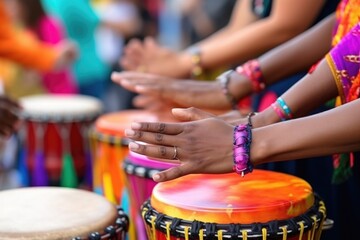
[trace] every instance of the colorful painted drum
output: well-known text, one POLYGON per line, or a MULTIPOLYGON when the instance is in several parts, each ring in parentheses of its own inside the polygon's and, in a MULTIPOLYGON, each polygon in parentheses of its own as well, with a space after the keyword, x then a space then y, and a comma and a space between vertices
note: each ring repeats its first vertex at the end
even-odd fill
POLYGON ((76 187, 90 189, 92 188, 92 173, 91 158, 89 146, 88 129, 95 120, 102 112, 102 103, 97 99, 92 97, 80 95, 35 95, 19 99, 23 109, 22 116, 25 120, 25 126, 21 132, 24 140, 24 146, 20 155, 20 170, 22 173, 23 185, 28 186, 53 186, 76 187))
POLYGON ((126 110, 124 111, 105 114, 101 116, 96 120, 94 129, 92 132, 92 144, 94 164, 93 169, 93 179, 94 191, 103 195, 112 202, 117 204, 121 203, 122 194, 126 184, 126 180, 122 165, 128 153, 128 147, 129 139, 125 137, 124 130, 131 127, 130 126, 133 121, 159 121, 158 117, 154 114, 146 111, 138 110, 126 110))
POLYGON ((76 240, 89 239, 113 239, 122 240, 126 238, 128 226, 128 217, 122 210, 111 203, 102 196, 86 190, 75 189, 59 187, 30 187, 17 189, 7 190, 0 192, 0 239, 9 240, 31 240, 35 239, 40 240, 64 240, 72 239, 76 240))
POLYGON ((190 175, 170 181, 157 184, 154 189, 150 200, 144 203, 142 207, 142 215, 146 225, 149 240, 158 239, 170 240, 181 239, 271 239, 308 239, 320 239, 326 212, 325 205, 313 191, 310 185, 302 179, 286 174, 262 170, 254 170, 251 174, 241 177, 235 173, 227 174, 208 174, 190 175))
POLYGON ((124 163, 124 168, 126 173, 129 192, 131 201, 132 215, 135 215, 134 220, 135 218, 136 227, 138 236, 137 240, 147 240, 146 234, 145 227, 142 220, 140 212, 143 202, 151 196, 153 189, 157 183, 151 179, 155 173, 175 166, 180 163, 177 161, 168 161, 154 158, 150 158, 146 156, 135 153, 130 151, 129 154, 124 163))
POLYGON ((96 120, 91 139, 93 140, 92 146, 94 159, 93 172, 93 177, 94 191, 105 196, 110 201, 123 207, 126 213, 129 214, 131 221, 128 235, 131 240, 137 240, 137 229, 135 229, 133 209, 131 199, 128 192, 127 181, 123 167, 123 164, 129 152, 128 147, 129 139, 125 137, 124 132, 125 129, 130 128, 132 122, 137 121, 155 122, 159 121, 168 120, 164 116, 156 113, 143 110, 123 110, 125 111, 105 114, 101 116, 96 120))

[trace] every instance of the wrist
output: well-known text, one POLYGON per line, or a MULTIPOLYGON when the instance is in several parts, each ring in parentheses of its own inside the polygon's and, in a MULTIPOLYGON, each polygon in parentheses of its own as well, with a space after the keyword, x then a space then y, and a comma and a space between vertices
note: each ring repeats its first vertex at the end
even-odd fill
POLYGON ((252 117, 252 123, 254 128, 257 128, 273 124, 280 121, 280 119, 278 116, 271 107, 268 107, 268 108, 252 117))
POLYGON ((200 77, 203 73, 201 49, 197 46, 195 45, 190 47, 181 55, 181 59, 183 63, 183 66, 185 66, 187 73, 188 76, 193 79, 200 79, 200 77))
POLYGON ((240 125, 239 125, 234 128, 233 139, 233 159, 234 163, 233 170, 238 174, 242 176, 243 176, 248 173, 251 173, 253 169, 253 165, 251 161, 249 160, 251 159, 250 152, 250 148, 252 141, 252 130, 250 125, 248 124, 242 124, 240 125))
POLYGON ((242 65, 236 68, 236 72, 240 74, 240 75, 244 75, 250 82, 252 86, 252 92, 256 92, 257 93, 262 91, 265 87, 265 82, 260 66, 259 62, 257 59, 253 59, 248 61, 242 65))

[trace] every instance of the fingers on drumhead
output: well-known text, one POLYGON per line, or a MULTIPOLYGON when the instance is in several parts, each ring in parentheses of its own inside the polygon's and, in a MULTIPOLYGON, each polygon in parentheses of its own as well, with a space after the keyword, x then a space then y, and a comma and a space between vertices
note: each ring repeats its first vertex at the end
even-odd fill
POLYGON ((146 122, 134 122, 130 125, 133 130, 137 130, 149 132, 161 133, 173 135, 181 133, 183 131, 183 127, 181 123, 164 123, 158 122, 154 123, 146 122))
POLYGON ((180 166, 170 168, 161 172, 154 174, 152 178, 153 178, 154 181, 158 182, 162 182, 172 180, 183 176, 189 173, 187 171, 186 165, 178 165, 180 166))

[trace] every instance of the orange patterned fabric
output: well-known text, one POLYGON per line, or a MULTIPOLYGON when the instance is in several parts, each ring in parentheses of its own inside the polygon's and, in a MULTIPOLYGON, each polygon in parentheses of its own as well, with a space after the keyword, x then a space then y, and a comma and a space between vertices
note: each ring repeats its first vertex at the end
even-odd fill
POLYGON ((359 22, 360 18, 360 0, 342 0, 339 4, 336 11, 336 16, 337 22, 333 32, 332 46, 333 46, 337 45, 344 36, 359 22))
POLYGON ((52 69, 58 56, 58 52, 52 47, 42 43, 38 41, 33 37, 29 36, 29 34, 18 32, 14 29, 13 29, 10 21, 6 13, 3 1, 0 0, 0 57, 6 58, 10 60, 15 61, 19 63, 28 67, 36 69, 42 71, 48 71, 52 69))

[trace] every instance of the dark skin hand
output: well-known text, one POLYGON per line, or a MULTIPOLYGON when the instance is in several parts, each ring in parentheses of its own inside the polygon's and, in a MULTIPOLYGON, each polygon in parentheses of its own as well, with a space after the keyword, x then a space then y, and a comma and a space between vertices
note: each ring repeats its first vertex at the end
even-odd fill
POLYGON ((0 135, 3 137, 8 137, 14 132, 18 129, 20 122, 17 112, 19 112, 21 108, 19 104, 13 100, 5 96, 0 96, 0 135))

